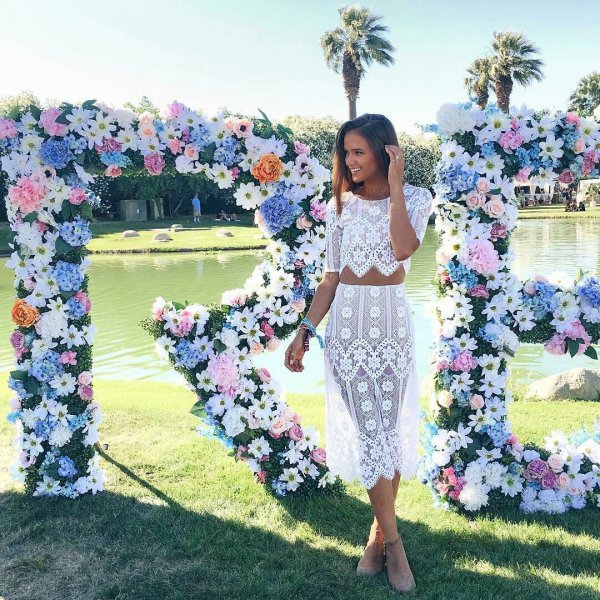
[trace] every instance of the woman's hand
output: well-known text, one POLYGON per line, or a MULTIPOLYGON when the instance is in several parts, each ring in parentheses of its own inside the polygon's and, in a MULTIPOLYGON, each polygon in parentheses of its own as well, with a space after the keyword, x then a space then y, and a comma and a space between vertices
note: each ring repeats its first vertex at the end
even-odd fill
POLYGON ((291 372, 300 372, 304 370, 304 367, 302 363, 302 359, 305 353, 304 346, 304 330, 300 329, 286 350, 284 364, 291 372))
POLYGON ((399 146, 391 145, 386 145, 385 149, 389 156, 390 162, 388 173, 388 182, 390 187, 397 186, 403 187, 404 183, 404 156, 402 150, 399 146))

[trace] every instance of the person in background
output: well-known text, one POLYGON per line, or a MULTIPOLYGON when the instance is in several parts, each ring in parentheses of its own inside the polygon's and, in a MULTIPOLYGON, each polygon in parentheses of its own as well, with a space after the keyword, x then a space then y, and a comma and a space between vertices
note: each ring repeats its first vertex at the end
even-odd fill
POLYGON ((195 194, 191 201, 192 203, 193 218, 194 222, 200 222, 201 216, 201 204, 200 199, 199 199, 197 194, 195 194))
POLYGON ((579 211, 585 211, 585 205, 583 201, 579 201, 578 208, 579 211))

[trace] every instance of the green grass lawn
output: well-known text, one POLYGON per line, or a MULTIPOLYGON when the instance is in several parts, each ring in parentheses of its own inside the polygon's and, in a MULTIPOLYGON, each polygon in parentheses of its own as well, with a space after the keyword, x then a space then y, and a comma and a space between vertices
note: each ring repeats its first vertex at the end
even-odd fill
MULTIPOLYGON (((92 224, 93 240, 86 246, 92 253, 129 252, 162 252, 188 250, 198 251, 205 250, 240 249, 252 249, 265 248, 268 240, 262 239, 260 230, 254 225, 252 215, 239 215, 240 222, 223 222, 215 221, 210 218, 203 218, 200 223, 194 223, 189 216, 177 217, 168 220, 142 221, 98 221, 92 224), (168 242, 153 242, 154 234, 166 231, 173 239, 168 242), (130 229, 136 230, 140 235, 132 238, 122 238, 122 232, 130 229), (225 229, 233 233, 233 237, 217 237, 216 233, 217 229, 225 229), (175 232, 168 231, 171 225, 177 223, 183 225, 183 230, 175 232)), ((9 254, 8 238, 10 231, 7 224, 0 224, 0 254, 9 254)))
POLYGON ((564 218, 568 219, 577 218, 581 219, 592 218, 600 218, 600 207, 593 209, 588 206, 584 212, 565 212, 563 204, 556 204, 555 205, 530 207, 519 209, 518 214, 519 219, 533 219, 564 218))
MULTIPOLYGON (((137 600, 190 599, 382 599, 398 597, 388 589, 383 575, 373 579, 360 579, 353 573, 372 519, 367 494, 356 484, 342 496, 278 501, 266 493, 244 464, 235 462, 217 441, 199 438, 193 430, 198 420, 188 412, 194 400, 185 388, 166 384, 96 380, 95 390, 105 412, 100 441, 109 445, 103 463, 108 479, 105 493, 77 499, 27 499, 8 479, 6 467, 13 460, 13 426, 0 420, 0 596, 6 600, 125 599, 137 600)), ((598 510, 589 509, 560 516, 529 516, 518 514, 481 518, 471 525, 462 516, 434 509, 428 490, 414 479, 401 484, 397 505, 398 522, 418 585, 413 598, 486 599, 597 599, 599 592, 600 520, 598 510)), ((516 433, 529 440, 539 441, 553 428, 575 429, 598 414, 598 403, 570 402, 556 404, 515 402, 510 411, 516 433)), ((323 397, 290 395, 289 402, 311 423, 324 430, 323 397)), ((4 377, 0 377, 0 412, 6 415, 8 394, 4 377)))

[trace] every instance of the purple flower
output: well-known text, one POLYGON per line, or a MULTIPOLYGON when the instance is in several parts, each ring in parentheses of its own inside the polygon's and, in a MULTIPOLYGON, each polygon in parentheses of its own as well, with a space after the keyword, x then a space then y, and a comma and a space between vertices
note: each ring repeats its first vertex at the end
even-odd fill
POLYGON ((543 478, 548 472, 550 470, 548 465, 545 460, 539 459, 533 459, 527 466, 523 474, 526 479, 530 481, 535 480, 539 480, 543 478))
POLYGON ((540 481, 543 488, 550 489, 554 489, 557 485, 558 478, 556 474, 552 470, 548 470, 542 477, 540 481))

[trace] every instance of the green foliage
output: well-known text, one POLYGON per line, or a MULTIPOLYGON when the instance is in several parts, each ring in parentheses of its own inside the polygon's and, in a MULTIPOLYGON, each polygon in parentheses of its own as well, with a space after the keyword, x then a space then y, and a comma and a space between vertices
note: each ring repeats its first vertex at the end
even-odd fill
POLYGON ((160 111, 148 97, 144 95, 138 104, 134 104, 130 102, 125 102, 124 107, 134 112, 138 116, 145 112, 151 113, 154 117, 159 118, 160 116, 160 111))
POLYGON ((398 137, 405 156, 405 180, 409 183, 419 187, 432 188, 435 178, 435 165, 441 159, 440 148, 440 140, 437 136, 428 138, 423 135, 412 136, 402 132, 398 137))
POLYGON ((40 102, 39 98, 29 91, 23 91, 13 96, 7 96, 0 98, 0 117, 17 120, 26 112, 31 105, 40 106, 40 102))
POLYGON ((576 112, 583 117, 591 117, 598 106, 600 106, 600 72, 592 72, 592 73, 580 79, 575 89, 572 93, 569 99, 569 109, 576 112))
POLYGON ((335 144, 335 140, 337 132, 341 126, 342 122, 330 116, 320 118, 304 117, 297 115, 291 115, 284 119, 283 124, 293 131, 295 139, 309 146, 311 150, 310 155, 314 157, 324 166, 328 169, 332 170, 332 158, 335 144))

